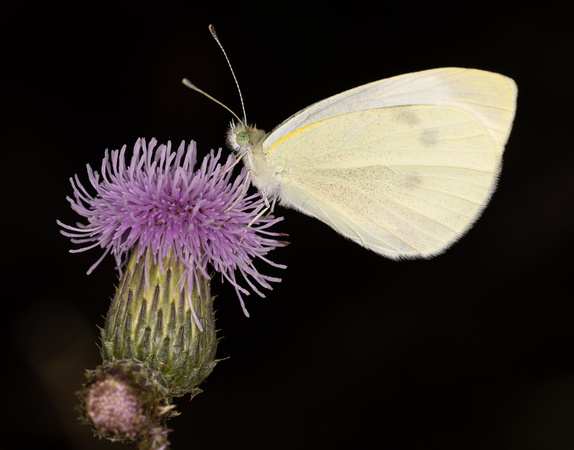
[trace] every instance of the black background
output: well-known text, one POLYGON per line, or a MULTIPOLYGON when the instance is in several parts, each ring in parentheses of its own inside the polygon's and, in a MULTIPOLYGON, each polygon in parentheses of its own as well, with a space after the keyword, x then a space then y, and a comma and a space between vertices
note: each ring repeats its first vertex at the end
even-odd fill
POLYGON ((117 277, 110 257, 89 277, 84 272, 100 255, 99 250, 70 256, 70 241, 59 234, 56 219, 72 224, 78 219, 64 199, 72 192, 67 179, 77 172, 85 182, 85 163, 98 166, 106 148, 131 147, 138 137, 156 137, 160 142, 196 139, 201 154, 223 146, 229 113, 179 83, 184 76, 239 112, 239 101, 227 65, 206 27, 213 22, 231 59, 244 94, 249 119, 267 131, 303 107, 344 90, 388 76, 442 66, 474 67, 499 72, 514 78, 519 86, 518 113, 505 155, 504 169, 493 201, 468 235, 443 255, 428 261, 389 261, 346 241, 325 225, 294 212, 278 209, 286 218, 276 229, 290 234, 291 246, 271 253, 272 260, 289 265, 283 272, 259 264, 260 271, 284 277, 263 300, 253 295, 246 301, 252 318, 245 318, 230 286, 213 281, 222 339, 218 355, 231 357, 218 365, 195 400, 177 399, 181 416, 171 421, 173 449, 344 449, 574 449, 574 306, 568 262, 573 248, 573 31, 566 12, 548 2, 537 4, 446 1, 430 2, 215 2, 151 1, 106 3, 4 2, 0 8, 1 58, 0 176, 2 240, 1 304, 2 312, 1 449, 102 449, 122 447, 92 437, 89 428, 77 425, 74 393, 83 381, 83 371, 100 363, 96 341, 117 277))

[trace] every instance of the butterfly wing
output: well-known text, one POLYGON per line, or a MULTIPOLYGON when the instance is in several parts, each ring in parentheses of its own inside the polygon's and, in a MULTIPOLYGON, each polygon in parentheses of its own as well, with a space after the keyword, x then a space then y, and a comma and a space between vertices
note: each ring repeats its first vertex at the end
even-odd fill
POLYGON ((296 130, 342 114, 385 107, 412 105, 434 105, 448 107, 469 114, 484 131, 496 153, 502 153, 509 135, 516 108, 517 87, 513 80, 502 75, 482 70, 459 68, 440 68, 397 76, 367 84, 344 92, 316 103, 292 116, 270 133, 266 141, 272 144, 296 130))
POLYGON ((295 131, 271 147, 268 158, 277 167, 284 167, 277 175, 281 190, 279 196, 280 203, 322 220, 345 236, 374 251, 388 257, 429 257, 441 252, 458 239, 472 224, 486 204, 495 186, 501 161, 484 131, 470 115, 447 107, 426 105, 381 108, 344 114, 312 124, 295 131))
POLYGON ((378 253, 391 258, 432 256, 442 252, 470 228, 486 205, 495 188, 503 151, 514 118, 517 90, 513 81, 501 75, 472 69, 445 68, 404 75, 358 87, 317 103, 291 117, 267 136, 250 164, 254 182, 261 189, 278 196, 280 203, 317 218, 354 241, 378 253))

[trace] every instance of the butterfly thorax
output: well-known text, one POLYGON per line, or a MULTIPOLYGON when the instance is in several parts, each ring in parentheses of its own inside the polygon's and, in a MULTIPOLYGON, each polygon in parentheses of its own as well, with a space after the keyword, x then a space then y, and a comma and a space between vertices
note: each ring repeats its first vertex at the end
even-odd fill
POLYGON ((252 183, 263 195, 270 199, 276 198, 279 194, 280 188, 277 178, 277 169, 268 165, 267 156, 263 143, 268 134, 264 130, 258 129, 253 126, 247 126, 241 123, 238 124, 232 123, 227 134, 227 146, 237 154, 243 160, 245 167, 249 170, 252 183))

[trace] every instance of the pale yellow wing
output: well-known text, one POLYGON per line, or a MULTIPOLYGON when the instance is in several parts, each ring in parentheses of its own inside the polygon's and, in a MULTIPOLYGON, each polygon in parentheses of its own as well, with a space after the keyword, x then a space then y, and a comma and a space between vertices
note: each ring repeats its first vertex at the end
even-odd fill
POLYGON ((268 149, 267 160, 271 167, 281 168, 276 175, 281 188, 279 196, 280 202, 321 220, 352 240, 387 257, 428 257, 441 252, 458 239, 472 224, 485 206, 495 186, 500 164, 500 151, 493 146, 493 140, 477 120, 466 112, 442 106, 415 105, 368 109, 364 111, 348 112, 297 129, 276 142, 268 149))
POLYGON ((502 153, 510 132, 515 113, 517 90, 516 85, 512 79, 499 74, 481 70, 461 68, 440 68, 406 74, 381 80, 357 87, 318 102, 292 116, 270 133, 264 145, 264 150, 280 139, 301 128, 340 115, 358 111, 388 107, 412 105, 431 105, 447 107, 469 114, 483 130, 490 141, 495 152, 502 153))

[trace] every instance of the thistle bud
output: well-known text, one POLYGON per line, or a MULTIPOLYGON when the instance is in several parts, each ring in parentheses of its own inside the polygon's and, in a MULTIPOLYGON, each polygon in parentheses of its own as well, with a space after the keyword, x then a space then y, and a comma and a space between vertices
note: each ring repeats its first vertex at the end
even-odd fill
POLYGON ((165 426, 165 421, 177 414, 170 403, 171 398, 161 373, 149 368, 147 364, 134 360, 118 360, 113 362, 104 364, 91 371, 86 371, 88 380, 83 390, 79 392, 81 417, 83 423, 90 425, 99 437, 125 443, 138 441, 143 444, 142 448, 155 449, 166 449, 169 443, 167 436, 169 431, 165 426))
POLYGON ((185 264, 171 254, 162 264, 155 263, 149 255, 144 255, 138 260, 134 251, 111 304, 101 336, 101 352, 104 363, 127 359, 134 359, 161 373, 171 396, 180 396, 190 392, 192 396, 201 391, 197 387, 212 371, 216 363, 215 357, 217 345, 213 304, 208 280, 198 273, 193 292, 188 293, 185 284, 180 288, 182 278, 185 271, 185 264))

